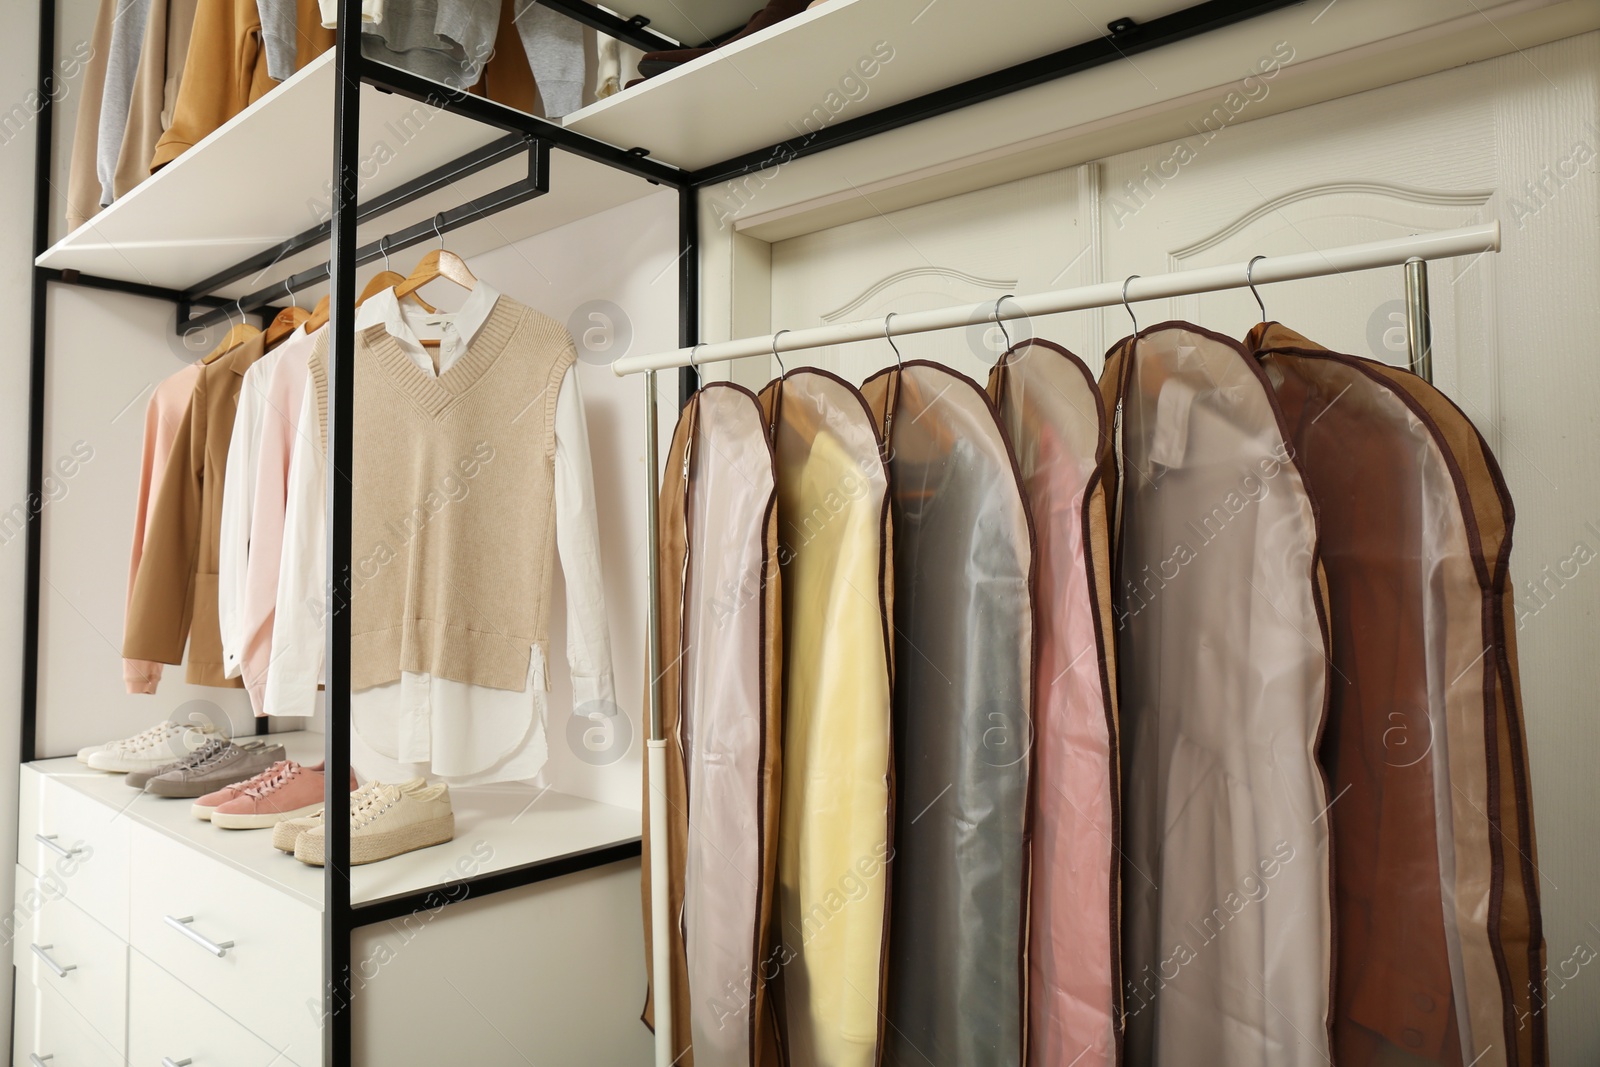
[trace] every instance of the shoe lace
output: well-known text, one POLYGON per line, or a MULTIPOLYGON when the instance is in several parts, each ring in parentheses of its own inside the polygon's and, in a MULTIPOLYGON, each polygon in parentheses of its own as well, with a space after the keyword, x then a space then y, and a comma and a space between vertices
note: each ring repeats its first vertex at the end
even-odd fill
POLYGON ((197 753, 204 752, 209 748, 209 752, 188 768, 192 770, 203 770, 240 751, 240 747, 227 740, 213 740, 207 742, 197 753))
POLYGON ((242 794, 259 799, 277 790, 300 773, 302 767, 293 761, 282 761, 244 784, 241 788, 242 794))
POLYGON ((210 762, 224 749, 228 747, 228 743, 217 739, 212 739, 180 760, 176 769, 185 770, 197 769, 210 762))
POLYGON ((140 733, 115 743, 115 747, 131 750, 149 747, 167 738, 176 728, 176 724, 169 720, 163 722, 140 733))
POLYGON ((358 829, 367 826, 399 800, 401 794, 398 788, 391 786, 384 786, 373 790, 368 794, 351 810, 351 829, 358 829))

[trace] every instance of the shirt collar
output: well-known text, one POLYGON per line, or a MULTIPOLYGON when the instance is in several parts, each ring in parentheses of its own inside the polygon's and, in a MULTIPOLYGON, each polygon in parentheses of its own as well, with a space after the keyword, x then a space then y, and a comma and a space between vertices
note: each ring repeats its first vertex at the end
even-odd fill
POLYGON ((431 375, 444 373, 463 354, 489 317, 500 295, 492 286, 481 280, 469 293, 458 311, 449 317, 443 329, 432 325, 423 329, 428 337, 441 337, 437 371, 432 354, 421 344, 417 330, 430 316, 417 304, 402 305, 390 287, 368 298, 357 310, 356 331, 380 325, 395 338, 402 350, 418 367, 431 375))

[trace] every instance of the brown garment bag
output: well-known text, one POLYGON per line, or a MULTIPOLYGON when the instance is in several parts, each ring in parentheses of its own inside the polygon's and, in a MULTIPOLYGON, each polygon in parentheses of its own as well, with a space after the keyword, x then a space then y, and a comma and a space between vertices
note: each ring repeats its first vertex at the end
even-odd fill
POLYGON ((1272 382, 1323 518, 1323 549, 1331 593, 1334 669, 1329 722, 1320 754, 1339 802, 1331 809, 1336 871, 1336 995, 1333 1033, 1336 1062, 1353 1067, 1392 1063, 1529 1065, 1546 1063, 1542 986, 1543 957, 1524 738, 1517 691, 1514 628, 1507 620, 1511 503, 1497 466, 1471 422, 1433 387, 1405 370, 1325 350, 1277 323, 1263 323, 1247 339, 1272 382))

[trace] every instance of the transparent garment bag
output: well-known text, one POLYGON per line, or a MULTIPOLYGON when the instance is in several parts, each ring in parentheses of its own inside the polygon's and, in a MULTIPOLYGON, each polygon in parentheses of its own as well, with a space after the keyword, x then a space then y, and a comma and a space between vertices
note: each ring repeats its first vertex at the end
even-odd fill
POLYGON ((870 406, 887 424, 895 561, 894 733, 896 797, 885 1063, 900 1065, 955 1064, 971 1067, 1020 1064, 1024 1057, 1029 853, 1027 812, 1033 700, 1032 532, 1016 466, 989 398, 971 380, 938 365, 911 362, 875 375, 862 388, 870 406))
POLYGON ((891 710, 890 703, 892 562, 888 549, 888 475, 875 425, 861 395, 847 383, 821 370, 798 370, 766 388, 761 399, 775 425, 774 446, 777 460, 778 546, 784 589, 783 781, 777 885, 777 935, 768 970, 779 975, 789 1067, 873 1067, 881 1058, 884 955, 891 863, 891 710))
POLYGON ((1487 567, 1509 530, 1509 515, 1480 439, 1459 412, 1423 381, 1373 362, 1326 351, 1278 324, 1262 324, 1250 336, 1276 391, 1310 487, 1322 507, 1322 553, 1328 578, 1335 670, 1322 758, 1339 803, 1331 810, 1336 876, 1336 996, 1332 1030, 1336 1061, 1353 1067, 1394 1062, 1461 1065, 1543 1062, 1543 1020, 1529 977, 1536 981, 1543 949, 1536 931, 1537 880, 1505 842, 1519 842, 1532 861, 1531 820, 1521 755, 1505 755, 1513 772, 1491 786, 1488 754, 1522 739, 1517 701, 1505 702, 1495 665, 1515 659, 1504 638, 1504 615, 1485 632, 1484 602, 1495 598, 1487 567), (1467 462, 1452 447, 1443 427, 1452 427, 1467 462), (1487 739, 1484 725, 1510 715, 1487 739))
POLYGON ((1097 465, 1107 430, 1100 394, 1088 369, 1062 347, 1035 339, 1010 350, 991 374, 989 388, 1015 452, 1035 527, 1037 648, 1032 797, 1032 881, 1029 950, 1029 1062, 1037 1067, 1111 1067, 1117 1060, 1119 940, 1117 936, 1120 857, 1116 850, 1118 783, 1110 570, 1106 501, 1097 465))
POLYGON ((1111 408, 1120 403, 1121 496, 1117 614, 1123 783, 1125 1055, 1129 1065, 1227 1064, 1231 1067, 1315 1067, 1327 1064, 1331 955, 1327 793, 1316 753, 1328 684, 1315 514, 1264 379, 1237 343, 1183 323, 1168 323, 1123 341, 1110 353, 1102 383, 1111 408))
MULTIPOLYGON (((774 1037, 765 970, 776 850, 775 818, 779 786, 778 655, 781 590, 776 553, 773 458, 762 413, 752 393, 720 382, 700 390, 682 417, 664 477, 662 515, 663 728, 669 738, 667 796, 674 882, 669 900, 682 960, 675 968, 673 997, 677 1062, 709 1067, 737 1067, 771 1061, 774 1037)), ((645 865, 645 901, 648 936, 649 864, 645 865)))

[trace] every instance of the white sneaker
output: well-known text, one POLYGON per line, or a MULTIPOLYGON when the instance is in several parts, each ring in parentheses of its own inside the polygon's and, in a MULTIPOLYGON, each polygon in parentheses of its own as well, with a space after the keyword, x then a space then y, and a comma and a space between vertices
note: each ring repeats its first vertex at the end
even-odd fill
MULTIPOLYGON (((352 798, 350 818, 350 864, 355 865, 373 862, 450 841, 454 835, 453 811, 447 784, 431 785, 419 778, 400 784, 371 783, 352 798)), ((323 865, 325 850, 325 825, 314 825, 301 832, 295 842, 294 856, 303 862, 317 866, 323 865)))
POLYGON ((185 726, 168 720, 132 737, 98 746, 92 746, 79 752, 78 758, 94 769, 119 773, 154 770, 180 760, 206 743, 216 732, 216 725, 210 722, 185 726))

